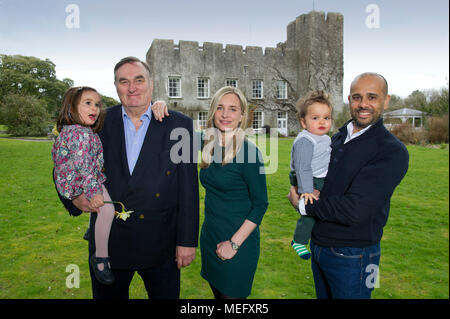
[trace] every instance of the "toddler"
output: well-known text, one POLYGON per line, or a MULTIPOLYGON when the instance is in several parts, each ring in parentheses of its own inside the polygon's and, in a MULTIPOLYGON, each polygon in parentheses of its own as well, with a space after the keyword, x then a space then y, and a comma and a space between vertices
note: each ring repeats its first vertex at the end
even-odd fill
MULTIPOLYGON (((294 141, 291 152, 291 164, 290 181, 291 185, 297 187, 297 191, 303 199, 305 205, 319 199, 313 191, 322 189, 327 172, 331 151, 331 140, 327 133, 331 130, 332 112, 332 107, 327 93, 323 91, 313 91, 297 102, 297 116, 301 125, 304 130, 300 132, 294 141)), ((302 259, 310 259, 310 253, 306 247, 310 239, 311 233, 314 223, 314 218, 307 216, 301 216, 298 220, 291 245, 302 259)))

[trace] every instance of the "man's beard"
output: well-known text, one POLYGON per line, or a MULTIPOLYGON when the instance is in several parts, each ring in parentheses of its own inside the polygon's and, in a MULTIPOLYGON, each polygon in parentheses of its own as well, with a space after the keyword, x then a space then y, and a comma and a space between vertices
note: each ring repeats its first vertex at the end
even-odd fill
POLYGON ((383 112, 377 113, 374 109, 370 108, 363 108, 361 107, 356 110, 352 111, 351 112, 352 119, 355 126, 361 129, 363 129, 373 124, 378 121, 381 117, 383 112), (368 112, 371 114, 372 118, 368 121, 366 121, 370 119, 368 118, 364 120, 362 120, 356 115, 360 112, 368 112))

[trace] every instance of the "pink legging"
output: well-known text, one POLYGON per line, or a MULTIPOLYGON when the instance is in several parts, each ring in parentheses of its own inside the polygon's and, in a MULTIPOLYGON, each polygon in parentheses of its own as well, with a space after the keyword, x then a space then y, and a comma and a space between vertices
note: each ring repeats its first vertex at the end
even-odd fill
MULTIPOLYGON (((95 226, 95 235, 96 257, 108 257, 108 243, 110 231, 112 223, 114 216, 114 204, 104 204, 99 210, 96 221, 95 226)), ((102 185, 104 201, 111 201, 109 194, 104 185, 102 185)))

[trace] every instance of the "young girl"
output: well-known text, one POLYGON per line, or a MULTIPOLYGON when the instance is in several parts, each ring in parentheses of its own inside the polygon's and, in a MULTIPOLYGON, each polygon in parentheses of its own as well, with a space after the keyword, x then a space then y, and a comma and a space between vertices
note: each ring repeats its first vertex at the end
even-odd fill
MULTIPOLYGON (((298 186, 298 192, 304 200, 305 205, 318 199, 313 190, 321 191, 327 173, 331 150, 331 139, 327 134, 331 128, 332 112, 332 107, 327 93, 323 91, 313 91, 302 99, 297 102, 297 116, 300 123, 304 130, 300 132, 294 141, 291 153, 291 164, 290 181, 292 186, 298 186)), ((291 244, 299 256, 304 259, 310 259, 310 253, 306 247, 309 241, 314 223, 314 217, 303 216, 298 220, 294 234, 294 238, 291 244)))
POLYGON ((98 133, 102 127, 105 115, 101 103, 101 97, 95 89, 88 87, 75 87, 67 90, 64 96, 62 105, 57 122, 57 129, 60 133, 56 139, 52 149, 52 158, 54 162, 54 176, 56 187, 60 195, 71 200, 84 193, 93 208, 100 208, 95 225, 95 242, 96 252, 90 258, 90 263, 97 279, 104 284, 111 284, 115 281, 110 267, 108 249, 108 238, 114 215, 114 206, 110 204, 104 204, 104 201, 111 201, 108 193, 103 184, 107 177, 102 173, 103 165, 103 148, 98 133))

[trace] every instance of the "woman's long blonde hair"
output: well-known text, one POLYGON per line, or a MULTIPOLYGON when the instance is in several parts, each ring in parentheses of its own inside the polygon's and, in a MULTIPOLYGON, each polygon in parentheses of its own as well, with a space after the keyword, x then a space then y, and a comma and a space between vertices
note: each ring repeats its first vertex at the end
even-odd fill
POLYGON ((225 151, 222 155, 222 166, 223 166, 232 161, 241 148, 245 138, 245 129, 247 128, 248 114, 248 103, 243 93, 237 88, 230 86, 225 86, 218 90, 213 97, 211 103, 207 118, 206 128, 204 132, 204 142, 202 150, 202 161, 200 165, 201 168, 207 168, 211 164, 214 153, 214 150, 220 148, 219 141, 222 136, 220 131, 216 127, 214 121, 214 115, 217 110, 218 105, 223 96, 229 94, 235 94, 240 101, 242 116, 239 126, 232 132, 227 132, 224 134, 233 134, 232 138, 225 139, 225 151))

